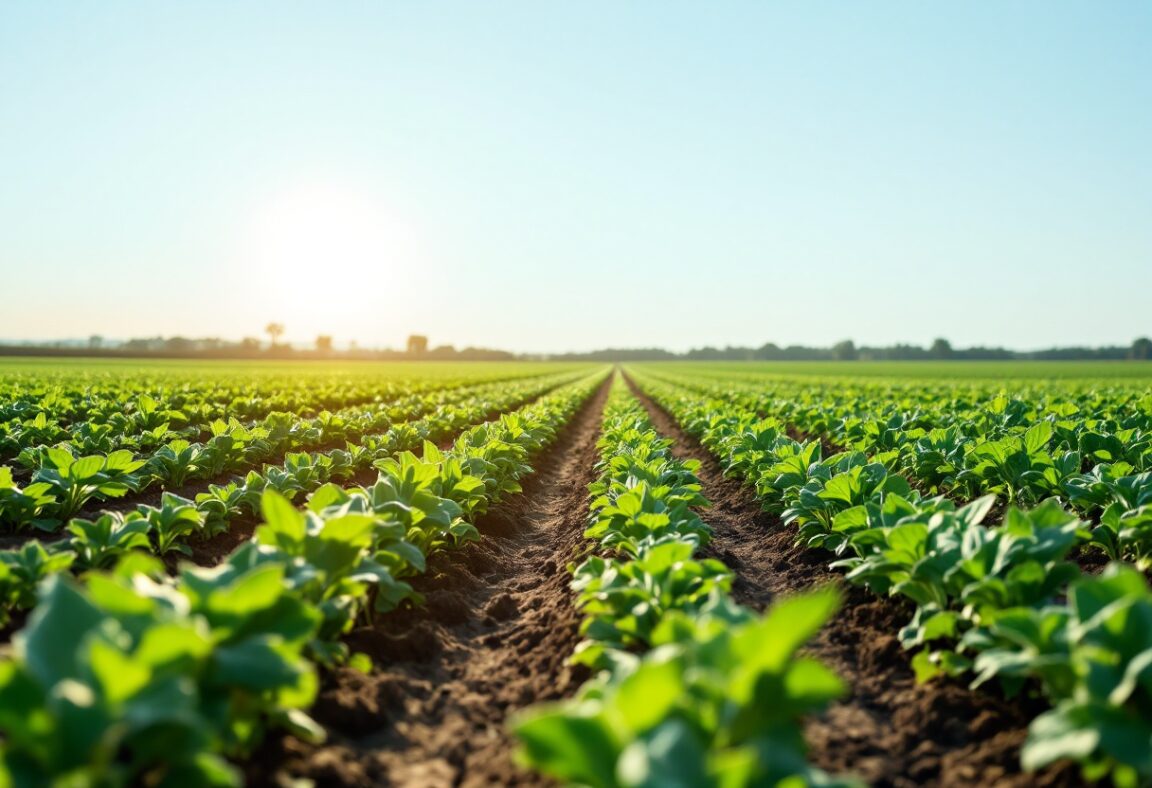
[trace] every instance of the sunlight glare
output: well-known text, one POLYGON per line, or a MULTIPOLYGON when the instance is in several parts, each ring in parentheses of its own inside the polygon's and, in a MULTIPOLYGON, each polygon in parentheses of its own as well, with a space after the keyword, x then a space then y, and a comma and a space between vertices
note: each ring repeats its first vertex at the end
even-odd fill
POLYGON ((289 337, 307 341, 317 333, 333 333, 347 337, 359 334, 372 316, 380 320, 380 307, 401 283, 402 272, 411 268, 412 242, 410 229, 384 201, 342 185, 326 183, 301 185, 280 193, 257 211, 242 242, 242 260, 259 294, 257 299, 270 318, 287 323, 289 337))

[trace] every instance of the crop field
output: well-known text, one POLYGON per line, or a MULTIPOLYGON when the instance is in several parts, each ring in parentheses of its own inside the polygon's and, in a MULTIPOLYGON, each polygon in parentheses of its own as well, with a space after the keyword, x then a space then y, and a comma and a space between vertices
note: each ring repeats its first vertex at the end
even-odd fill
POLYGON ((1136 363, 488 363, 157 362, 30 360, 0 362, 0 788, 32 786, 645 786, 1140 786, 1152 781, 1152 373, 1136 363))

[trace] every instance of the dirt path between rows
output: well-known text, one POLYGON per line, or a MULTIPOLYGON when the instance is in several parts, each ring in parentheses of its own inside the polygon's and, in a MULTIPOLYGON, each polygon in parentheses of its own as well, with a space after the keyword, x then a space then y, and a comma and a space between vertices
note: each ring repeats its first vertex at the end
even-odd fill
POLYGON ((607 381, 569 422, 553 446, 533 463, 537 470, 524 483, 524 492, 503 502, 478 523, 483 541, 437 555, 417 586, 427 599, 426 606, 383 616, 370 628, 357 629, 349 638, 352 648, 370 654, 376 666, 370 676, 344 669, 330 676, 313 713, 330 734, 329 743, 317 749, 288 738, 261 752, 249 771, 249 784, 283 783, 282 775, 311 778, 323 786, 525 786, 551 783, 512 764, 513 743, 505 724, 509 713, 536 702, 570 696, 588 676, 585 671, 566 664, 578 640, 579 617, 571 602, 566 565, 584 547, 589 485, 595 478, 596 443, 609 387, 607 381))
POLYGON ((673 450, 677 457, 699 459, 703 493, 714 505, 701 514, 716 532, 707 552, 727 564, 737 575, 732 594, 740 603, 760 610, 777 597, 827 583, 839 584, 845 597, 840 611, 814 640, 808 651, 833 668, 848 684, 851 694, 806 726, 813 763, 832 773, 852 772, 874 785, 907 788, 914 786, 1070 786, 1083 784, 1074 768, 1064 767, 1033 774, 1021 774, 1018 755, 1029 722, 1042 708, 1030 701, 1007 701, 995 691, 972 691, 954 681, 917 684, 906 653, 895 635, 911 619, 912 609, 897 599, 880 598, 844 583, 840 575, 827 567, 834 558, 829 552, 794 546, 793 531, 773 515, 762 512, 752 490, 725 476, 718 462, 698 441, 680 428, 673 418, 628 379, 628 384, 645 405, 657 430, 675 440, 673 450))

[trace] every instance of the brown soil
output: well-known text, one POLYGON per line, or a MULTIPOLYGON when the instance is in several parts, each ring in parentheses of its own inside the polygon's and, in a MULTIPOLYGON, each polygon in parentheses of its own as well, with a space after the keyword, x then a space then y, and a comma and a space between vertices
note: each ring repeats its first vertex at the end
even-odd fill
POLYGON ((846 585, 839 574, 827 567, 836 558, 826 551, 795 546, 791 529, 760 509, 752 491, 724 475, 718 461, 663 410, 629 381, 661 433, 674 439, 677 457, 699 459, 703 493, 714 505, 702 515, 716 533, 707 551, 727 564, 737 575, 732 594, 741 604, 760 609, 777 597, 829 582, 842 587, 843 607, 810 645, 809 652, 836 670, 849 686, 849 695, 807 725, 806 736, 814 764, 832 773, 852 773, 877 786, 1070 786, 1083 784, 1076 769, 1065 766, 1033 774, 1021 773, 1018 754, 1030 720, 1043 709, 1034 700, 1007 700, 994 691, 973 691, 956 682, 938 681, 917 685, 907 654, 895 636, 911 617, 912 608, 900 600, 878 597, 846 585))
POLYGON ((369 654, 376 668, 368 675, 345 668, 327 676, 313 715, 329 732, 329 742, 317 748, 288 737, 272 742, 247 767, 249 784, 287 784, 287 776, 311 778, 320 786, 411 786, 548 785, 550 781, 517 767, 512 760, 514 744, 505 724, 510 713, 534 703, 572 695, 588 674, 567 664, 578 639, 579 616, 571 603, 566 565, 586 547, 583 536, 601 418, 608 391, 607 383, 580 409, 549 450, 532 464, 538 469, 524 484, 524 492, 504 502, 477 523, 484 539, 459 550, 438 554, 416 585, 428 600, 424 606, 387 615, 349 635, 351 648, 369 654))

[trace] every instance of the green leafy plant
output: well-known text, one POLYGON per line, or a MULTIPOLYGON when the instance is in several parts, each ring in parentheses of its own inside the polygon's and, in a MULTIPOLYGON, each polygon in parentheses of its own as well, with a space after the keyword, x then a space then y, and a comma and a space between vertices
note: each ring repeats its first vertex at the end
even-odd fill
POLYGON ((1151 673, 1143 606, 1149 595, 1138 569, 1149 564, 1146 482, 1139 478, 1149 470, 1148 429, 1152 398, 1129 391, 1061 393, 1050 386, 1027 397, 994 392, 929 386, 921 392, 884 385, 817 386, 764 380, 738 384, 730 376, 712 384, 669 373, 644 372, 639 384, 686 426, 727 466, 755 485, 766 510, 788 514, 823 545, 837 548, 845 557, 834 564, 849 571, 849 578, 879 593, 903 595, 917 604, 915 618, 900 634, 905 647, 921 649, 912 662, 921 678, 976 671, 976 685, 996 678, 1012 693, 1040 686, 1054 708, 1036 719, 1023 754, 1023 766, 1031 770, 1064 758, 1079 762, 1090 780, 1109 777, 1121 787, 1148 783, 1152 739, 1145 725, 1152 715, 1142 683, 1151 673), (868 495, 869 484, 853 484, 831 498, 820 498, 831 478, 871 463, 882 465, 890 476, 911 471, 919 488, 977 499, 965 506, 896 489, 868 495), (774 413, 792 434, 820 436, 825 446, 850 444, 863 452, 797 459, 799 443, 783 438, 740 452, 761 412, 774 413), (1138 565, 1110 568, 1102 578, 1081 577, 1071 552, 1089 542, 1138 565), (1011 502, 1000 523, 984 524, 998 498, 1011 502), (1090 521, 1069 513, 1055 496, 1062 496, 1090 521))
POLYGON ((201 532, 206 519, 193 502, 172 493, 166 493, 162 495, 159 508, 142 504, 138 506, 134 515, 143 519, 147 522, 156 540, 156 551, 162 555, 172 551, 190 555, 192 550, 181 541, 189 535, 201 532))
POLYGON ((33 478, 34 482, 45 483, 55 499, 54 516, 61 520, 67 520, 92 498, 98 497, 102 499, 121 497, 133 489, 137 479, 134 473, 145 465, 145 461, 133 459, 130 452, 123 450, 113 452, 105 456, 94 455, 77 458, 66 448, 45 447, 41 455, 41 463, 33 478))
POLYGON ((806 641, 819 629, 837 606, 836 594, 827 590, 779 602, 761 619, 730 605, 717 605, 713 610, 672 616, 660 627, 659 646, 641 657, 621 657, 621 667, 586 686, 574 700, 541 706, 515 719, 514 728, 522 744, 522 761, 562 781, 601 788, 666 785, 725 786, 847 785, 818 772, 806 761, 800 719, 818 711, 845 691, 842 682, 820 662, 797 654, 806 641))
POLYGON ((172 487, 182 486, 190 476, 196 476, 201 470, 201 459, 204 454, 204 447, 199 444, 193 444, 186 440, 175 440, 156 450, 148 462, 148 466, 153 473, 172 487))
POLYGON ((77 557, 72 551, 47 546, 37 541, 29 541, 17 550, 0 551, 0 621, 6 621, 10 610, 28 610, 35 605, 37 588, 42 581, 68 569, 77 557))
POLYGON ((126 517, 114 512, 108 512, 93 520, 74 518, 69 522, 66 529, 72 536, 68 546, 76 553, 78 564, 86 568, 102 569, 111 567, 127 553, 134 550, 151 551, 150 533, 153 527, 148 520, 139 516, 126 517))
POLYGON ((1025 679, 1038 679, 1053 708, 1033 720, 1021 757, 1026 768, 1038 769, 1064 757, 1082 763, 1087 778, 1096 780, 1110 773, 1117 786, 1137 786, 1152 778, 1152 594, 1142 574, 1121 564, 1111 564, 1101 577, 1085 577, 1070 586, 1067 605, 1007 610, 967 640, 981 651, 975 662, 979 684, 996 677, 1017 689, 1025 679))
POLYGON ((46 515, 56 506, 56 497, 53 493, 53 485, 48 482, 37 482, 21 487, 15 483, 11 468, 0 466, 0 524, 20 529, 31 527, 47 531, 55 530, 59 524, 58 519, 46 515))
POLYGON ((696 544, 707 543, 712 531, 689 507, 689 502, 697 500, 698 494, 686 496, 676 494, 668 487, 651 488, 643 481, 619 495, 612 501, 608 495, 597 498, 592 505, 596 520, 585 532, 586 538, 598 540, 603 547, 620 550, 634 556, 638 555, 652 542, 670 536, 691 540, 696 544))
POLYGON ((152 584, 139 574, 130 580, 114 575, 92 575, 84 587, 60 574, 47 580, 37 609, 15 643, 14 659, 0 663, 0 768, 17 784, 151 784, 240 785, 239 775, 223 758, 247 752, 267 726, 284 727, 315 739, 321 733, 303 711, 316 692, 316 676, 299 651, 314 630, 319 616, 286 594, 281 569, 269 566, 242 573, 188 573, 179 587, 152 584))
POLYGON ((1081 458, 1078 452, 1072 451, 1054 454, 1049 449, 1055 429, 1050 421, 1041 421, 1028 428, 1022 435, 1013 435, 976 444, 968 451, 965 469, 956 474, 955 485, 970 494, 986 491, 1003 493, 1009 503, 1037 501, 1047 496, 1059 494, 1064 479, 1080 470, 1081 458))
POLYGON ((591 556, 573 571, 572 589, 577 593, 577 604, 585 615, 580 632, 587 638, 577 649, 576 660, 594 667, 603 667, 603 650, 650 646, 655 629, 670 611, 693 612, 717 593, 726 594, 730 591, 733 575, 720 561, 713 559, 694 559, 694 543, 668 537, 652 544, 633 560, 621 561, 591 556))
POLYGON ((834 528, 836 515, 848 509, 872 503, 882 503, 885 496, 892 495, 907 498, 911 491, 907 480, 897 474, 891 473, 884 464, 876 462, 865 462, 858 455, 853 454, 844 457, 830 458, 824 465, 828 470, 828 476, 814 472, 807 483, 789 493, 790 505, 781 513, 785 523, 796 523, 798 527, 797 539, 813 547, 824 547, 838 553, 843 552, 848 543, 842 531, 834 528))

